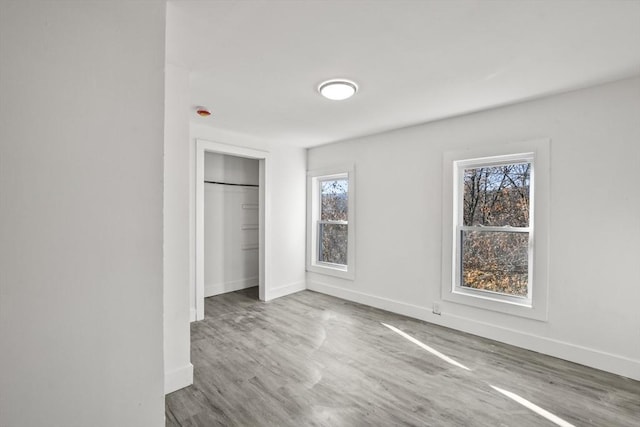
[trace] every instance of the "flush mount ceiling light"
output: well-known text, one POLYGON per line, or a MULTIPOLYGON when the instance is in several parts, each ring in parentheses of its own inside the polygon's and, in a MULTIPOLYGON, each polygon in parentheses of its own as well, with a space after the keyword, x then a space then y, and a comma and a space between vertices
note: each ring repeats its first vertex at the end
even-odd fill
POLYGON ((350 98, 357 92, 358 88, 357 83, 343 79, 333 79, 321 83, 318 88, 319 93, 326 98, 333 100, 344 100, 350 98))

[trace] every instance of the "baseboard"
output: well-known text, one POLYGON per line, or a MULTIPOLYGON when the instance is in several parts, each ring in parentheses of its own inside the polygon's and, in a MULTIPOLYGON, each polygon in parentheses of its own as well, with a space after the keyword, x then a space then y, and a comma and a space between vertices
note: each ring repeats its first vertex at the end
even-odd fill
POLYGON ((307 289, 354 302, 370 306, 465 332, 479 336, 541 353, 616 374, 640 381, 640 361, 557 340, 477 321, 477 320, 450 314, 434 315, 430 308, 423 307, 342 288, 327 284, 314 281, 307 281, 307 289))
POLYGON ((166 372, 165 375, 164 387, 165 395, 175 391, 193 384, 193 366, 190 362, 189 364, 180 368, 174 370, 170 372, 166 372))
POLYGON ((196 321, 196 311, 195 307, 190 307, 190 313, 189 318, 191 323, 192 322, 196 321))
POLYGON ((266 297, 266 301, 272 300, 278 298, 298 292, 307 289, 305 281, 296 282, 291 284, 268 290, 268 294, 266 297))
POLYGON ((252 277, 244 279, 213 284, 205 284, 204 289, 205 297, 208 297, 226 293, 240 290, 252 287, 258 286, 258 277, 252 277))

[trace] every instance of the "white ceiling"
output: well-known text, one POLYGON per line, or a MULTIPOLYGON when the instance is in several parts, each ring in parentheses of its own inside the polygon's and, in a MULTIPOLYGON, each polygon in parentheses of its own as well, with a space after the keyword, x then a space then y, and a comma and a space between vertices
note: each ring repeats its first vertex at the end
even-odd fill
POLYGON ((205 105, 214 112, 210 119, 192 118, 238 138, 308 147, 471 112, 640 74, 640 0, 530 1, 299 1, 172 1, 168 7, 167 60, 191 70, 191 100, 194 106, 205 105), (316 92, 318 83, 339 76, 357 81, 361 90, 348 101, 327 101, 316 92))

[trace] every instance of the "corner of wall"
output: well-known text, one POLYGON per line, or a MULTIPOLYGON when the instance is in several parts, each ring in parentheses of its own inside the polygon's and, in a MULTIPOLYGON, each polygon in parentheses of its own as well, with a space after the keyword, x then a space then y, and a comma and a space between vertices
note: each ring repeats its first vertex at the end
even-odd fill
POLYGON ((269 301, 292 294, 308 289, 305 281, 299 281, 273 289, 268 290, 267 295, 265 301, 269 301))
POLYGON ((164 390, 165 394, 168 394, 193 384, 193 366, 190 362, 189 364, 173 370, 169 372, 165 373, 164 390))

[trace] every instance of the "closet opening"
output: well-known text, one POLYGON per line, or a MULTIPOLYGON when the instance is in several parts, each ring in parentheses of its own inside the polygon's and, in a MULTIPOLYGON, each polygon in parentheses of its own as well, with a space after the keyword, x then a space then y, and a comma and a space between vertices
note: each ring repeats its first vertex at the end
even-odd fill
POLYGON ((266 300, 265 249, 266 222, 265 195, 265 173, 267 165, 267 153, 198 139, 196 158, 196 281, 194 296, 195 320, 202 320, 205 315, 205 298, 231 292, 240 291, 250 298, 266 300))
POLYGON ((205 156, 204 239, 205 243, 204 260, 205 298, 230 292, 254 288, 255 292, 247 291, 246 295, 253 296, 258 300, 259 266, 258 252, 259 246, 259 160, 246 158, 221 153, 207 152, 205 156))

